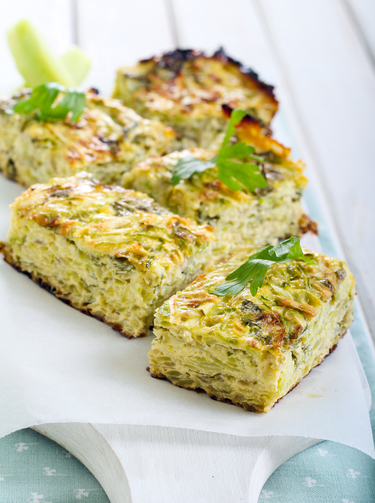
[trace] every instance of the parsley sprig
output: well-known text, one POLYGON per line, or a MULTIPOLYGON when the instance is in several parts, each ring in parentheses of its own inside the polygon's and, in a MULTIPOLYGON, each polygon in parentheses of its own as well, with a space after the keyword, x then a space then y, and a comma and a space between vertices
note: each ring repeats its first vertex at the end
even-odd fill
POLYGON ((51 82, 34 87, 29 98, 17 102, 13 107, 13 111, 17 113, 26 114, 36 111, 40 121, 51 121, 64 119, 72 111, 71 120, 72 123, 76 123, 83 112, 86 102, 85 93, 76 89, 67 88, 56 82, 51 82), (55 106, 54 103, 60 92, 63 93, 63 97, 55 106))
POLYGON ((247 261, 232 273, 226 277, 226 283, 220 285, 213 290, 212 293, 219 296, 224 296, 230 294, 233 296, 241 292, 251 280, 250 291, 253 296, 257 295, 258 288, 262 287, 267 273, 270 267, 276 263, 283 263, 291 260, 298 259, 302 260, 310 264, 316 264, 315 260, 305 256, 302 249, 298 238, 293 236, 275 246, 268 245, 250 256, 247 261))
POLYGON ((195 173, 200 173, 210 168, 217 166, 219 180, 232 190, 237 191, 246 188, 254 193, 256 188, 263 188, 267 186, 266 179, 260 171, 257 164, 245 162, 240 162, 239 159, 251 159, 259 162, 263 162, 263 158, 254 154, 255 148, 243 142, 238 142, 234 144, 228 145, 230 139, 236 130, 235 125, 240 122, 247 113, 246 111, 239 109, 233 109, 225 136, 219 152, 216 156, 209 160, 205 161, 190 157, 180 160, 173 169, 171 183, 176 186, 183 179, 189 178, 195 173))

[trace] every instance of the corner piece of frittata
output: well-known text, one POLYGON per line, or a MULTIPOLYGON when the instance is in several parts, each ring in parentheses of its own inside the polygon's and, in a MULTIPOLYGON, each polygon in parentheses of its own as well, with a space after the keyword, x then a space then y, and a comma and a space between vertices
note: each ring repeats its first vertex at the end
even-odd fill
POLYGON ((147 335, 152 324, 155 309, 174 293, 186 286, 204 270, 211 260, 211 243, 214 238, 211 227, 197 225, 191 221, 170 213, 144 194, 118 187, 100 185, 85 172, 75 177, 62 179, 54 178, 47 184, 37 184, 25 191, 12 205, 11 225, 6 243, 2 243, 0 248, 7 262, 76 308, 104 321, 127 337, 147 335))
POLYGON ((244 110, 261 121, 267 127, 279 107, 272 86, 261 81, 256 73, 230 57, 221 49, 210 56, 198 51, 189 49, 183 50, 178 49, 141 61, 133 67, 123 67, 118 70, 114 93, 114 97, 121 99, 127 105, 145 117, 159 120, 165 124, 174 128, 178 135, 175 150, 192 147, 212 148, 222 136, 226 127, 226 121, 221 109, 223 105, 244 110))
POLYGON ((168 300, 156 312, 154 330, 156 337, 149 352, 150 372, 154 377, 165 378, 175 385, 186 388, 204 390, 208 395, 221 401, 227 401, 251 411, 267 412, 305 376, 333 350, 352 322, 355 285, 353 277, 343 261, 317 253, 304 250, 305 256, 315 259, 315 265, 297 259, 282 263, 275 263, 269 269, 263 285, 253 297, 248 286, 236 295, 218 296, 212 293, 215 288, 224 283, 225 278, 246 260, 252 250, 242 249, 231 255, 227 261, 215 266, 194 281, 191 285, 168 300))
POLYGON ((36 113, 21 114, 13 112, 13 105, 31 96, 31 89, 24 89, 11 98, 0 101, 0 171, 5 176, 27 186, 37 183, 47 183, 51 178, 71 176, 82 170, 89 172, 104 183, 117 183, 125 172, 142 160, 152 155, 162 155, 168 151, 171 140, 175 135, 174 131, 158 122, 142 118, 133 110, 124 106, 119 100, 101 97, 94 88, 86 93, 86 105, 82 114, 77 123, 73 124, 69 119, 39 121, 36 113))

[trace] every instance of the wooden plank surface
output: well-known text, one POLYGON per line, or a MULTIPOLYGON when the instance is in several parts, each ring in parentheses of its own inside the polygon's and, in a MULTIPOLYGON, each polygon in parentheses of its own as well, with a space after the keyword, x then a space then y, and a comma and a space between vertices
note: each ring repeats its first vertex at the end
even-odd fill
POLYGON ((278 74, 267 46, 262 27, 253 4, 248 0, 236 0, 232 2, 229 9, 227 0, 172 0, 180 46, 184 48, 197 48, 212 52, 222 45, 229 54, 260 73, 260 77, 270 83, 278 83, 278 74))
POLYGON ((372 149, 375 129, 375 74, 343 6, 339 0, 306 0, 302 2, 295 0, 285 0, 281 3, 276 0, 257 0, 258 6, 262 10, 274 50, 284 71, 284 76, 290 91, 302 130, 306 138, 325 192, 349 265, 357 280, 359 294, 373 335, 375 331, 375 271, 372 261, 372 250, 375 245, 375 200, 373 193, 375 174, 372 149))
POLYGON ((375 21, 375 2, 372 0, 342 0, 344 6, 348 11, 348 13, 360 34, 363 38, 364 46, 364 50, 371 52, 370 56, 375 67, 375 31, 374 27, 375 21))
POLYGON ((1 71, 0 94, 2 95, 11 93, 24 82, 17 70, 7 44, 6 35, 6 30, 22 19, 29 19, 43 34, 53 50, 58 54, 65 52, 73 42, 73 26, 72 19, 71 0, 35 0, 31 1, 19 0, 3 0, 0 4, 0 53, 1 71))
POLYGON ((112 93, 116 69, 125 65, 130 65, 141 59, 172 48, 174 46, 173 35, 169 21, 167 4, 162 0, 139 0, 135 2, 131 0, 106 0, 104 9, 101 3, 90 0, 77 0, 77 14, 78 42, 80 46, 92 59, 92 69, 89 78, 89 83, 98 87, 101 92, 108 95, 112 93))

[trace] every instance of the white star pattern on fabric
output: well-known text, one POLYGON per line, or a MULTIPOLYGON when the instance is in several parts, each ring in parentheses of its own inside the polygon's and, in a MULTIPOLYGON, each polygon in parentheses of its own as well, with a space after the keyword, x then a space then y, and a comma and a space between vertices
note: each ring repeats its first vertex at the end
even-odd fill
POLYGON ((351 468, 352 469, 348 469, 347 477, 354 479, 356 479, 360 474, 360 472, 358 472, 351 468))
POLYGON ((262 490, 262 496, 266 499, 270 499, 274 493, 273 492, 273 491, 262 490))
POLYGON ((322 457, 324 457, 328 455, 328 451, 320 448, 317 449, 318 454, 322 457))
POLYGON ((82 489, 77 489, 74 494, 76 499, 82 499, 82 496, 88 497, 89 495, 89 494, 88 490, 82 489))
POLYGON ((308 477, 306 478, 305 479, 305 485, 308 487, 314 487, 317 481, 316 480, 311 478, 312 477, 308 477))
POLYGON ((17 443, 16 445, 15 443, 16 450, 19 452, 21 452, 28 449, 29 447, 24 443, 17 443))
MULTIPOLYGON (((27 501, 31 503, 40 503, 42 499, 43 501, 44 496, 42 495, 40 495, 37 492, 31 493, 31 499, 30 497, 27 501)), ((50 502, 44 501, 43 503, 52 503, 50 502)))
POLYGON ((28 450, 30 445, 35 445, 38 443, 24 443, 20 442, 22 443, 17 443, 15 444, 16 450, 17 452, 21 452, 27 450, 28 450))
POLYGON ((45 467, 44 469, 43 467, 44 475, 49 476, 55 476, 56 474, 56 469, 50 469, 49 467, 45 467))
POLYGON ((342 499, 342 501, 341 499, 342 503, 353 503, 355 502, 348 500, 350 499, 342 499))

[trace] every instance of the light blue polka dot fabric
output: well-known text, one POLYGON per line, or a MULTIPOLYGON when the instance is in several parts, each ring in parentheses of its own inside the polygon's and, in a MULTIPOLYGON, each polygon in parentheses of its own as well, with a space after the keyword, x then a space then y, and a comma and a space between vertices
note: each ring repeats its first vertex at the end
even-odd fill
MULTIPOLYGON (((71 503, 80 501, 90 503, 110 503, 98 482, 79 461, 58 445, 30 429, 26 429, 12 434, 0 440, 0 503, 71 503)), ((258 502, 282 503, 375 503, 375 461, 364 454, 352 448, 331 442, 323 442, 295 456, 280 467, 265 484, 258 502)), ((357 311, 351 331, 373 394, 373 403, 370 413, 373 431, 375 434, 375 362, 357 311)), ((320 236, 324 252, 333 256, 337 255, 324 222, 324 218, 315 203, 311 189, 305 194, 311 215, 320 222, 320 236)))

